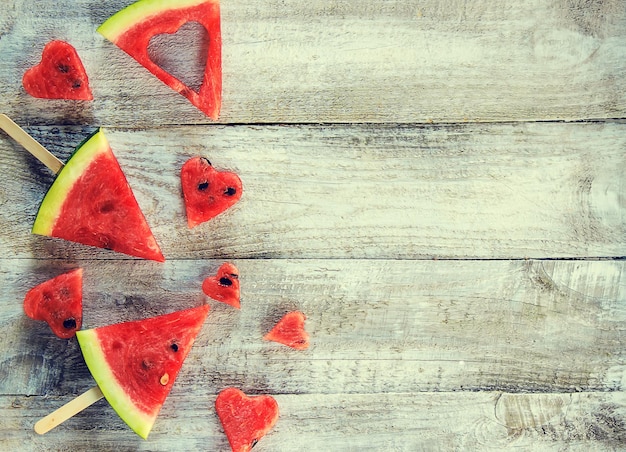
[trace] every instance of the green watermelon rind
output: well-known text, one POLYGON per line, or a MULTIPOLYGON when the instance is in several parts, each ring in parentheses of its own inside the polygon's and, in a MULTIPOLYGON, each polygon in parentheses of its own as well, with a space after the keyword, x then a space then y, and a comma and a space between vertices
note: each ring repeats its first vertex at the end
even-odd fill
POLYGON ((156 415, 151 415, 138 409, 132 401, 126 394, 123 388, 117 381, 106 361, 100 342, 97 331, 93 329, 76 331, 76 334, 84 359, 92 375, 106 399, 120 417, 136 433, 144 439, 147 439, 149 433, 156 419, 156 415))
POLYGON ((40 206, 32 228, 32 233, 47 236, 51 235, 55 223, 61 211, 63 205, 69 193, 76 182, 81 177, 88 166, 102 153, 107 153, 110 147, 102 129, 98 128, 95 132, 78 146, 58 175, 54 182, 46 194, 40 206))
POLYGON ((208 1, 206 0, 139 0, 116 13, 99 26, 97 30, 100 34, 112 42, 115 43, 121 35, 138 24, 153 16, 158 15, 170 10, 176 10, 199 5, 208 1))

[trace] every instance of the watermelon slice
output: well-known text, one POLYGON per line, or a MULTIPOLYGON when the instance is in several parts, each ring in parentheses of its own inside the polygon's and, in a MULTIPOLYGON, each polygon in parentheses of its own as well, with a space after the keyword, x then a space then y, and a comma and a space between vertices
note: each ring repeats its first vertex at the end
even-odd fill
POLYGON ((110 17, 96 30, 102 35, 135 59, 164 83, 185 97, 194 105, 212 119, 217 120, 220 112, 222 87, 220 9, 219 0, 139 0, 110 17), (203 80, 197 92, 160 67, 151 60, 148 50, 151 38, 157 35, 174 33, 183 25, 191 21, 200 23, 209 35, 209 43, 203 80))
POLYGON ((189 227, 192 228, 213 218, 231 207, 238 202, 242 194, 242 184, 240 179, 235 173, 224 171, 217 171, 211 164, 209 160, 203 157, 193 157, 185 162, 181 170, 181 182, 187 217, 189 227))
POLYGON ((54 334, 61 338, 66 339, 73 337, 82 324, 82 279, 83 271, 80 267, 69 272, 63 273, 32 288, 26 293, 24 301, 24 310, 27 316, 35 320, 42 320, 47 322, 54 334))
POLYGON ((219 268, 216 275, 207 277, 203 282, 202 287, 203 292, 212 299, 225 303, 239 309, 240 307, 240 292, 239 273, 237 267, 231 263, 224 263, 219 268))
POLYGON ((295 349, 302 350, 309 348, 309 334, 304 330, 305 315, 299 311, 293 311, 284 315, 274 327, 264 337, 264 339, 280 343, 295 349))
POLYGON ((216 399, 215 405, 217 413, 233 452, 247 452, 256 445, 259 440, 268 433, 275 424, 279 416, 279 407, 274 398, 268 395, 250 397, 237 388, 230 387, 221 391, 216 399))
POLYGON ((114 155, 102 130, 98 129, 95 133, 79 146, 60 172, 44 198, 40 207, 32 229, 32 233, 58 238, 111 250, 137 257, 163 262, 164 258, 156 241, 140 209, 132 191, 114 155))
POLYGON ((139 436, 146 439, 190 349, 207 316, 209 309, 207 304, 198 307, 146 319, 111 325, 77 332, 77 337, 86 363, 103 394, 117 413, 139 436))
POLYGON ((93 96, 89 86, 89 81, 84 67, 74 47, 65 41, 55 40, 48 43, 43 49, 41 63, 27 70, 22 79, 23 86, 27 93, 36 98, 82 100, 93 100, 93 96))

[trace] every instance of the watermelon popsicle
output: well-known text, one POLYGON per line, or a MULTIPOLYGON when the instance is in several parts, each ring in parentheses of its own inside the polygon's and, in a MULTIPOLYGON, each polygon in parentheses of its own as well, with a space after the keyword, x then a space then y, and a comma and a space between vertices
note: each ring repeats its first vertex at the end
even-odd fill
POLYGON ((77 338, 87 366, 98 385, 42 419, 35 424, 35 432, 44 434, 98 400, 104 396, 121 418, 141 437, 146 439, 171 388, 209 312, 209 305, 205 304, 200 306, 146 319, 121 323, 77 332, 77 338))
POLYGON ((36 141, 5 115, 0 115, 0 126, 11 136, 55 173, 57 177, 43 199, 33 226, 32 232, 36 234, 63 239, 87 245, 111 250, 132 256, 161 262, 165 260, 118 162, 114 156, 102 129, 98 129, 76 149, 65 165, 36 141))

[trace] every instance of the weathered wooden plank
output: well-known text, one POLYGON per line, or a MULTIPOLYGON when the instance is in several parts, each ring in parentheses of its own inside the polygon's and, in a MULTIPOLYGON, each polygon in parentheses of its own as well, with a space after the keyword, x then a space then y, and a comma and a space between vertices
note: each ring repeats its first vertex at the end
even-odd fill
MULTIPOLYGON (((34 214, 53 177, 1 132, 0 225, 0 329, 0 450, 229 450, 212 407, 218 390, 228 385, 275 395, 281 407, 281 422, 254 450, 449 450, 624 450, 626 371, 624 345, 626 306, 625 260, 586 260, 625 256, 625 215, 626 123, 479 124, 503 121, 624 118, 626 107, 626 9, 622 0, 496 2, 443 1, 222 1, 224 44, 224 125, 204 126, 208 119, 96 33, 96 26, 131 1, 7 0, 0 10, 0 107, 63 159, 97 125, 109 126, 108 135, 168 260, 165 264, 120 259, 119 255, 30 235, 34 214), (46 437, 31 431, 35 421, 94 384, 75 342, 55 339, 44 324, 25 318, 21 302, 26 289, 73 266, 85 267, 85 328, 148 316, 202 304, 201 279, 214 271, 224 259, 234 259, 241 271, 243 306, 241 312, 216 302, 147 443, 135 436, 103 400, 46 437), (186 228, 178 178, 179 166, 193 154, 204 154, 218 167, 238 171, 245 183, 244 197, 234 210, 192 231, 186 228), (89 72, 96 99, 89 103, 36 100, 26 95, 19 84, 24 70, 36 62, 45 41, 65 38, 77 47, 89 72), (261 340, 264 333, 288 309, 303 309, 313 341, 310 349, 301 353, 261 340), (281 127, 272 123, 389 123, 381 125, 308 125, 281 127), (475 124, 414 125, 469 121, 475 124), (554 261, 567 256, 583 260, 554 261)), ((189 29, 161 42, 187 79, 198 73, 189 41, 197 30, 189 29)))
MULTIPOLYGON (((409 393, 405 394, 277 395, 281 415, 273 430, 255 446, 255 451, 286 451, 306 449, 312 451, 392 450, 398 451, 433 450, 481 450, 610 451, 624 450, 626 415, 624 393, 528 394, 519 395, 494 392, 479 393, 409 393)), ((70 450, 74 451, 107 450, 129 451, 148 450, 180 450, 182 443, 186 449, 222 451, 230 450, 214 410, 215 391, 208 387, 193 394, 175 387, 163 408, 147 441, 141 440, 122 422, 104 400, 99 402, 44 436, 39 436, 32 431, 32 425, 52 408, 66 401, 67 397, 46 397, 0 396, 0 432, 3 446, 8 450, 70 450)))
MULTIPOLYGON (((244 1, 235 0, 222 3, 224 79, 223 123, 324 122, 418 122, 496 121, 550 119, 623 118, 626 107, 626 10, 622 0, 558 1, 527 0, 511 3, 489 0, 469 3, 458 0, 430 0, 354 1, 298 0, 244 1)), ((4 63, 0 68, 0 110, 21 120, 41 124, 161 125, 207 122, 207 118, 94 31, 100 23, 131 1, 96 2, 84 0, 5 0, 0 18, 0 51, 4 63), (42 45, 55 38, 68 40, 77 47, 90 76, 95 97, 92 103, 46 101, 29 98, 20 86, 24 70, 37 62, 42 45)), ((187 34, 170 44, 170 57, 184 65, 180 78, 192 78, 197 57, 187 34)))
MULTIPOLYGON (((423 391, 457 391, 562 392, 623 390, 626 383, 624 340, 626 325, 626 263, 621 261, 511 261, 255 260, 237 261, 242 287, 242 307, 240 311, 216 302, 177 383, 191 391, 208 384, 249 387, 274 393, 384 393, 423 391), (299 352, 261 339, 283 313, 296 308, 305 312, 313 344, 306 352, 299 352)), ((38 261, 14 259, 1 261, 0 326, 6 337, 0 351, 0 394, 61 395, 80 392, 94 384, 75 340, 65 341, 54 338, 44 323, 32 321, 23 314, 21 299, 28 288, 75 265, 84 267, 84 329, 149 316, 198 305, 204 298, 200 288, 203 278, 214 273, 221 261, 198 260, 170 261, 163 265, 137 261, 38 261)))
MULTIPOLYGON (((617 123, 516 124, 423 126, 198 126, 146 129, 106 129, 110 142, 168 259, 214 257, 335 258, 481 258, 618 257, 626 255, 626 208, 624 180, 626 169, 626 124, 617 123), (192 155, 206 155, 218 169, 235 170, 245 183, 241 201, 225 214, 192 230, 187 229, 178 173, 184 161, 192 155)), ((0 144, 5 176, 0 181, 1 213, 0 255, 17 257, 114 258, 114 254, 29 234, 39 204, 52 180, 50 173, 2 133, 0 144)), ((87 128, 30 127, 29 131, 64 160, 92 129, 87 128)))

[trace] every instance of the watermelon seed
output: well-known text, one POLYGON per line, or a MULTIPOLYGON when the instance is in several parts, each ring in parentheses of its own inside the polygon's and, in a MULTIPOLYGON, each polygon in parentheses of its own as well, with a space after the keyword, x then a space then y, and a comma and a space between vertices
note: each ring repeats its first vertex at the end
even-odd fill
POLYGON ((225 277, 221 277, 219 281, 219 284, 223 286, 230 286, 233 284, 231 280, 229 278, 225 277))
POLYGON ((76 79, 75 79, 72 84, 72 88, 77 89, 81 87, 82 86, 82 82, 80 80, 76 79))
POLYGON ((76 328, 77 324, 75 319, 73 318, 69 318, 63 321, 63 327, 69 330, 69 329, 73 329, 76 328))
POLYGON ((201 182, 203 183, 198 184, 198 190, 202 191, 206 190, 209 186, 209 182, 207 181, 201 182))
POLYGON ((114 210, 115 209, 115 205, 113 201, 111 200, 107 200, 109 201, 103 202, 100 206, 100 212, 103 213, 108 213, 114 210))
POLYGON ((179 348, 177 344, 176 343, 172 343, 170 347, 171 347, 171 349, 175 352, 177 352, 179 348))
POLYGON ((257 444, 259 440, 255 438, 252 442, 250 448, 253 448, 257 444))
POLYGON ((169 382, 169 375, 170 374, 166 373, 160 378, 160 384, 164 386, 169 382))
POLYGON ((224 193, 227 196, 232 196, 236 194, 236 189, 232 187, 228 187, 224 193))
POLYGON ((57 66, 58 71, 62 73, 68 73, 70 69, 70 68, 68 65, 61 63, 57 66))

